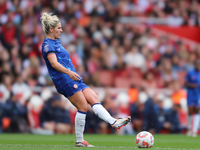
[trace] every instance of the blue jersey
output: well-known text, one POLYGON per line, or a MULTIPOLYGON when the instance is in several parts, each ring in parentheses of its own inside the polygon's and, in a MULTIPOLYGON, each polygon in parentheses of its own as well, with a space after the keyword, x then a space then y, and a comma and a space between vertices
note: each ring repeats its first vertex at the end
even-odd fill
POLYGON ((190 84, 198 84, 198 87, 194 88, 187 87, 187 99, 190 100, 196 100, 200 99, 200 71, 198 72, 194 70, 190 71, 187 73, 186 79, 186 83, 187 82, 190 84))
POLYGON ((61 88, 67 84, 73 81, 68 75, 60 72, 54 69, 51 65, 48 59, 47 60, 47 55, 51 53, 52 53, 56 54, 57 60, 61 65, 70 70, 74 72, 75 72, 75 70, 74 68, 71 60, 69 54, 65 48, 61 45, 59 39, 55 40, 47 38, 46 38, 43 43, 42 46, 42 54, 47 66, 48 70, 49 73, 51 77, 56 88, 56 89, 60 89, 61 88))

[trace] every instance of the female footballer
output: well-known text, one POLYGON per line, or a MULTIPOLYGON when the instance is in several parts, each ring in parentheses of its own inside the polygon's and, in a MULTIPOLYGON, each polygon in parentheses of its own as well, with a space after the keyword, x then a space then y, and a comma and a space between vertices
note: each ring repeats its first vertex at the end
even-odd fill
POLYGON ((47 66, 50 75, 52 79, 58 93, 62 94, 71 101, 70 102, 78 109, 75 118, 75 126, 76 142, 75 147, 95 147, 89 144, 88 142, 84 141, 83 133, 84 131, 86 114, 88 109, 88 104, 91 106, 94 112, 98 117, 107 122, 115 129, 119 129, 127 124, 132 118, 129 116, 125 118, 121 118, 117 119, 113 118, 101 104, 97 96, 92 89, 87 86, 83 81, 81 77, 76 73, 67 50, 61 45, 59 39, 62 32, 62 28, 60 20, 56 15, 49 13, 45 12, 41 14, 41 21, 44 33, 46 34, 46 38, 42 45, 42 54, 47 66))

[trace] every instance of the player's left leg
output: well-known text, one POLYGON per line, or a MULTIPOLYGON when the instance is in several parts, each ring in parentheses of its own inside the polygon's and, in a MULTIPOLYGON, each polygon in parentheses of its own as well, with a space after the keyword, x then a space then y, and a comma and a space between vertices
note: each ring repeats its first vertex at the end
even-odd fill
POLYGON ((188 110, 187 121, 187 136, 191 136, 192 134, 192 130, 191 132, 192 126, 192 121, 194 109, 194 106, 188 106, 188 110))
POLYGON ((85 126, 85 121, 86 115, 88 108, 88 104, 82 92, 80 91, 78 91, 68 98, 70 101, 77 109, 78 110, 75 117, 75 130, 76 138, 76 142, 75 146, 78 147, 94 147, 94 146, 89 144, 89 143, 84 140, 83 134, 85 126))
POLYGON ((98 117, 107 122, 115 129, 119 129, 123 126, 124 126, 130 122, 131 118, 130 116, 123 118, 116 119, 111 116, 105 108, 101 105, 99 100, 97 96, 92 89, 88 88, 85 88, 83 91, 83 93, 87 101, 91 106, 94 112, 98 117))

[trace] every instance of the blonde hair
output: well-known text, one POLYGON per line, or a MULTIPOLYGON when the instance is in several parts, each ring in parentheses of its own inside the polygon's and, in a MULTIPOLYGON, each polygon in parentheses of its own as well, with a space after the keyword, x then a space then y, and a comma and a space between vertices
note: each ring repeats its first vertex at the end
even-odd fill
POLYGON ((47 36, 48 32, 49 34, 49 28, 53 28, 53 30, 56 26, 58 22, 59 24, 61 22, 59 18, 55 15, 52 15, 52 13, 48 13, 44 12, 41 14, 41 18, 40 19, 42 24, 43 30, 47 36))

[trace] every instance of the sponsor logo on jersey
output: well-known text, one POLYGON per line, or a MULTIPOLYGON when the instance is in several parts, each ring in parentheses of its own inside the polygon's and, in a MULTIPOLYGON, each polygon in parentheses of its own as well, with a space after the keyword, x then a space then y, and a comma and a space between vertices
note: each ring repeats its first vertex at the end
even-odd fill
POLYGON ((72 86, 76 89, 79 87, 77 86, 79 85, 75 84, 72 86))

